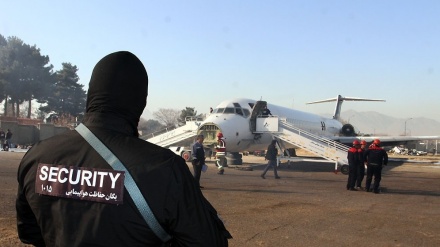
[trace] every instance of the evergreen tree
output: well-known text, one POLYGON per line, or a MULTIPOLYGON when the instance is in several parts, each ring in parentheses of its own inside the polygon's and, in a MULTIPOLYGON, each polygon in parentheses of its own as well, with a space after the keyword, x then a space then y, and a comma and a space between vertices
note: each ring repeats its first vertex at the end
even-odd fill
POLYGON ((6 67, 4 67, 5 62, 4 60, 6 59, 4 53, 7 45, 7 41, 0 33, 0 102, 4 102, 2 101, 6 99, 5 95, 6 75, 5 76, 6 71, 6 67))
POLYGON ((182 110, 180 116, 178 120, 179 125, 182 126, 186 124, 186 117, 195 117, 197 113, 197 112, 194 107, 186 107, 186 108, 182 110))
POLYGON ((3 37, 0 38, 0 77, 1 87, 0 85, 1 98, 5 100, 5 115, 8 115, 8 103, 12 104, 12 116, 20 116, 19 105, 25 101, 29 101, 29 105, 28 118, 32 110, 31 101, 42 97, 45 91, 44 88, 51 83, 53 65, 48 65, 49 61, 49 57, 40 54, 40 50, 35 45, 31 46, 25 43, 17 37, 9 37, 5 46, 3 37))
POLYGON ((39 109, 47 113, 54 112, 60 117, 64 116, 66 118, 72 117, 72 119, 77 117, 83 113, 85 109, 86 99, 86 93, 84 89, 83 90, 84 85, 78 84, 79 78, 77 74, 78 68, 70 63, 62 63, 63 68, 55 73, 56 75, 56 80, 55 84, 51 88, 51 94, 47 98, 47 104, 39 109))

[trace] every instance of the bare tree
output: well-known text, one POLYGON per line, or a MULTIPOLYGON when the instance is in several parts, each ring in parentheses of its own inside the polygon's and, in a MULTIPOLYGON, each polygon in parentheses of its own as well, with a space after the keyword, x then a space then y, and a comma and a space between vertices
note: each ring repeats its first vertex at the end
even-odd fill
POLYGON ((166 127, 168 128, 171 127, 177 127, 178 125, 178 119, 180 118, 181 110, 171 109, 160 108, 158 111, 154 112, 153 111, 153 115, 156 119, 157 120, 166 127))
POLYGON ((147 120, 143 118, 140 118, 138 125, 138 130, 142 132, 142 135, 144 135, 152 133, 165 129, 165 128, 159 121, 151 119, 147 120))

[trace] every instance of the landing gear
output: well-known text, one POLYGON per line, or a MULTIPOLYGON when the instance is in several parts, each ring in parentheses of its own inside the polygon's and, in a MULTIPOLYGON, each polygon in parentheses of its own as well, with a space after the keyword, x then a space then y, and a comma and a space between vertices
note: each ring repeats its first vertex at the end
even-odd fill
POLYGON ((227 152, 226 156, 227 164, 228 165, 242 165, 243 163, 242 158, 242 154, 241 154, 237 152, 227 152))

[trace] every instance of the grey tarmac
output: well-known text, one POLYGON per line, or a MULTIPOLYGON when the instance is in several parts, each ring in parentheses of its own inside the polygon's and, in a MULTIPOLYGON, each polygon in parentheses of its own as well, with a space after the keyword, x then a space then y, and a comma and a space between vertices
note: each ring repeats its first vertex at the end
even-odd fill
MULTIPOLYGON (((201 177, 201 185, 205 187, 202 192, 218 211, 234 238, 230 242, 231 247, 254 246, 428 246, 440 246, 440 165, 430 162, 419 162, 393 161, 384 168, 382 182, 382 194, 376 194, 363 191, 346 191, 347 176, 340 173, 334 174, 333 169, 334 165, 330 163, 298 162, 281 164, 279 170, 280 179, 275 179, 270 169, 266 175, 266 179, 262 179, 260 175, 266 163, 263 157, 251 156, 243 156, 244 166, 225 168, 225 175, 218 175, 214 161, 206 160, 209 168, 201 177)), ((17 238, 15 220, 16 169, 24 153, 0 152, 0 195, 2 199, 0 205, 0 246, 25 246, 17 238)))

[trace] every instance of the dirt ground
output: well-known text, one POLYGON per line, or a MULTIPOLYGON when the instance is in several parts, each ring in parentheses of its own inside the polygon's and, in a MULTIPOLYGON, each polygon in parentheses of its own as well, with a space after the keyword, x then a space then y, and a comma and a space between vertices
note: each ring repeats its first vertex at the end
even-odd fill
MULTIPOLYGON (((275 180, 271 170, 267 173, 265 181, 259 176, 265 164, 264 157, 244 156, 244 169, 230 167, 225 170, 225 175, 217 175, 214 162, 208 160, 209 171, 202 174, 201 183, 205 188, 203 193, 219 212, 234 238, 229 242, 232 247, 254 246, 440 246, 440 166, 432 161, 424 161, 413 163, 402 161, 393 161, 383 170, 382 194, 375 194, 362 191, 347 191, 345 188, 347 176, 340 173, 333 174, 333 163, 296 162, 289 164, 283 163, 279 169, 281 179, 275 180)), ((16 171, 23 153, 0 152, 0 232, 0 246, 23 246, 17 238, 15 215, 16 171)))

